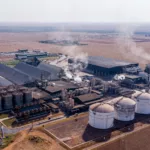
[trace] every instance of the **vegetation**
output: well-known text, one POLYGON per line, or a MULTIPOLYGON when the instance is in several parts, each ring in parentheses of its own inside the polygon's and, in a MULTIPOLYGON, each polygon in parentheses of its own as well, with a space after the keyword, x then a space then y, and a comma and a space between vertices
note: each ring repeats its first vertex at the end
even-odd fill
POLYGON ((15 135, 13 134, 14 135, 9 135, 4 138, 2 142, 2 145, 0 145, 0 149, 4 149, 6 147, 11 143, 14 141, 15 135))
POLYGON ((48 60, 52 61, 58 58, 59 57, 44 57, 40 58, 37 58, 42 61, 45 60, 47 61, 48 60))
POLYGON ((44 142, 44 139, 40 137, 36 136, 30 135, 28 139, 30 141, 36 143, 40 143, 44 142))
POLYGON ((8 127, 12 127, 15 122, 15 118, 11 118, 11 119, 4 120, 3 123, 8 127))
POLYGON ((7 118, 8 116, 8 114, 0 114, 0 119, 7 118))
POLYGON ((19 60, 11 60, 4 62, 5 61, 1 62, 0 63, 1 63, 8 66, 13 67, 19 63, 19 60))

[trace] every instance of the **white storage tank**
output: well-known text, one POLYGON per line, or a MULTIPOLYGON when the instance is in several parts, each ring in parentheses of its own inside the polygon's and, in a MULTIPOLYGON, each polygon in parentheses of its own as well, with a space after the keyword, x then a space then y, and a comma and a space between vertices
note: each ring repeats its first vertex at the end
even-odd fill
POLYGON ((135 100, 137 104, 136 103, 136 108, 135 112, 141 114, 150 114, 150 94, 148 93, 137 91, 132 95, 132 99, 134 99, 135 100))
POLYGON ((117 99, 116 97, 116 102, 114 103, 115 113, 115 119, 122 121, 129 121, 133 120, 135 116, 135 112, 136 102, 133 100, 129 98, 123 97, 118 97, 117 99))
POLYGON ((107 129, 112 127, 113 125, 115 115, 114 110, 114 108, 110 105, 108 104, 96 103, 92 105, 91 105, 89 109, 89 125, 90 125, 95 128, 102 129, 107 129))

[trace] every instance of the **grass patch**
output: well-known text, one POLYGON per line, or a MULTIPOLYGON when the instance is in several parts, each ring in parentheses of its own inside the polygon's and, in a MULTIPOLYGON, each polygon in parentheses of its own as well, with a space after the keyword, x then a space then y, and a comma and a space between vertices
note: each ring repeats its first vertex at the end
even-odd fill
POLYGON ((13 67, 19 63, 21 61, 17 60, 9 60, 11 61, 1 62, 1 63, 8 66, 13 67))
POLYGON ((8 114, 0 114, 0 119, 7 118, 8 116, 8 114))
POLYGON ((60 57, 45 57, 41 58, 37 58, 42 61, 43 60, 51 60, 52 61, 58 59, 60 57))
POLYGON ((12 127, 13 126, 15 122, 15 118, 11 118, 11 119, 4 120, 3 123, 8 127, 12 127))
POLYGON ((3 140, 3 143, 0 147, 0 149, 4 149, 6 147, 11 143, 14 141, 15 135, 13 134, 14 135, 10 135, 6 136, 3 140))

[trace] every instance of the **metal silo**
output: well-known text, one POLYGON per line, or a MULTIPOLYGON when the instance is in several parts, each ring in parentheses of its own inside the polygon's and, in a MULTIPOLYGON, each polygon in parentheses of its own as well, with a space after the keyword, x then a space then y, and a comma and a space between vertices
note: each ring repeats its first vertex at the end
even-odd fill
POLYGON ((24 99, 24 103, 27 104, 32 102, 32 92, 28 90, 25 90, 23 93, 24 99))
POLYGON ((3 108, 5 109, 9 109, 13 108, 12 97, 12 95, 11 94, 7 94, 2 96, 3 100, 3 108))
POLYGON ((137 104, 136 105, 136 111, 135 109, 136 113, 143 114, 150 114, 150 93, 146 93, 138 91, 137 91, 133 94, 132 95, 132 99, 134 99, 135 100, 137 104))
POLYGON ((115 113, 115 119, 122 121, 129 121, 133 120, 135 116, 135 112, 136 102, 133 100, 129 98, 123 97, 119 97, 118 99, 117 97, 115 104, 114 103, 115 113))
POLYGON ((108 104, 96 103, 92 105, 91 105, 89 109, 89 122, 90 126, 95 127, 93 128, 103 129, 107 129, 112 127, 114 122, 115 113, 114 112, 114 108, 110 105, 108 104))
POLYGON ((23 94, 20 92, 17 92, 13 93, 13 101, 14 105, 21 106, 23 105, 23 94))

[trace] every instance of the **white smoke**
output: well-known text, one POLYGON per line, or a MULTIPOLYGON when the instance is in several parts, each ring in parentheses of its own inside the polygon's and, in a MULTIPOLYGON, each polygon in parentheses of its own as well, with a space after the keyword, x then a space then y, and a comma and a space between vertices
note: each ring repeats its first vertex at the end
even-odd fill
POLYGON ((144 64, 145 63, 150 60, 150 54, 145 51, 143 47, 139 46, 137 46, 137 44, 134 40, 134 33, 135 29, 139 26, 131 25, 123 25, 125 26, 121 26, 118 31, 119 31, 116 41, 117 45, 117 48, 118 46, 120 51, 123 55, 123 56, 127 58, 127 59, 131 58, 134 61, 139 62, 139 61, 144 64))
POLYGON ((82 81, 81 76, 80 78, 77 74, 74 78, 74 81, 77 83, 81 83, 82 81))

